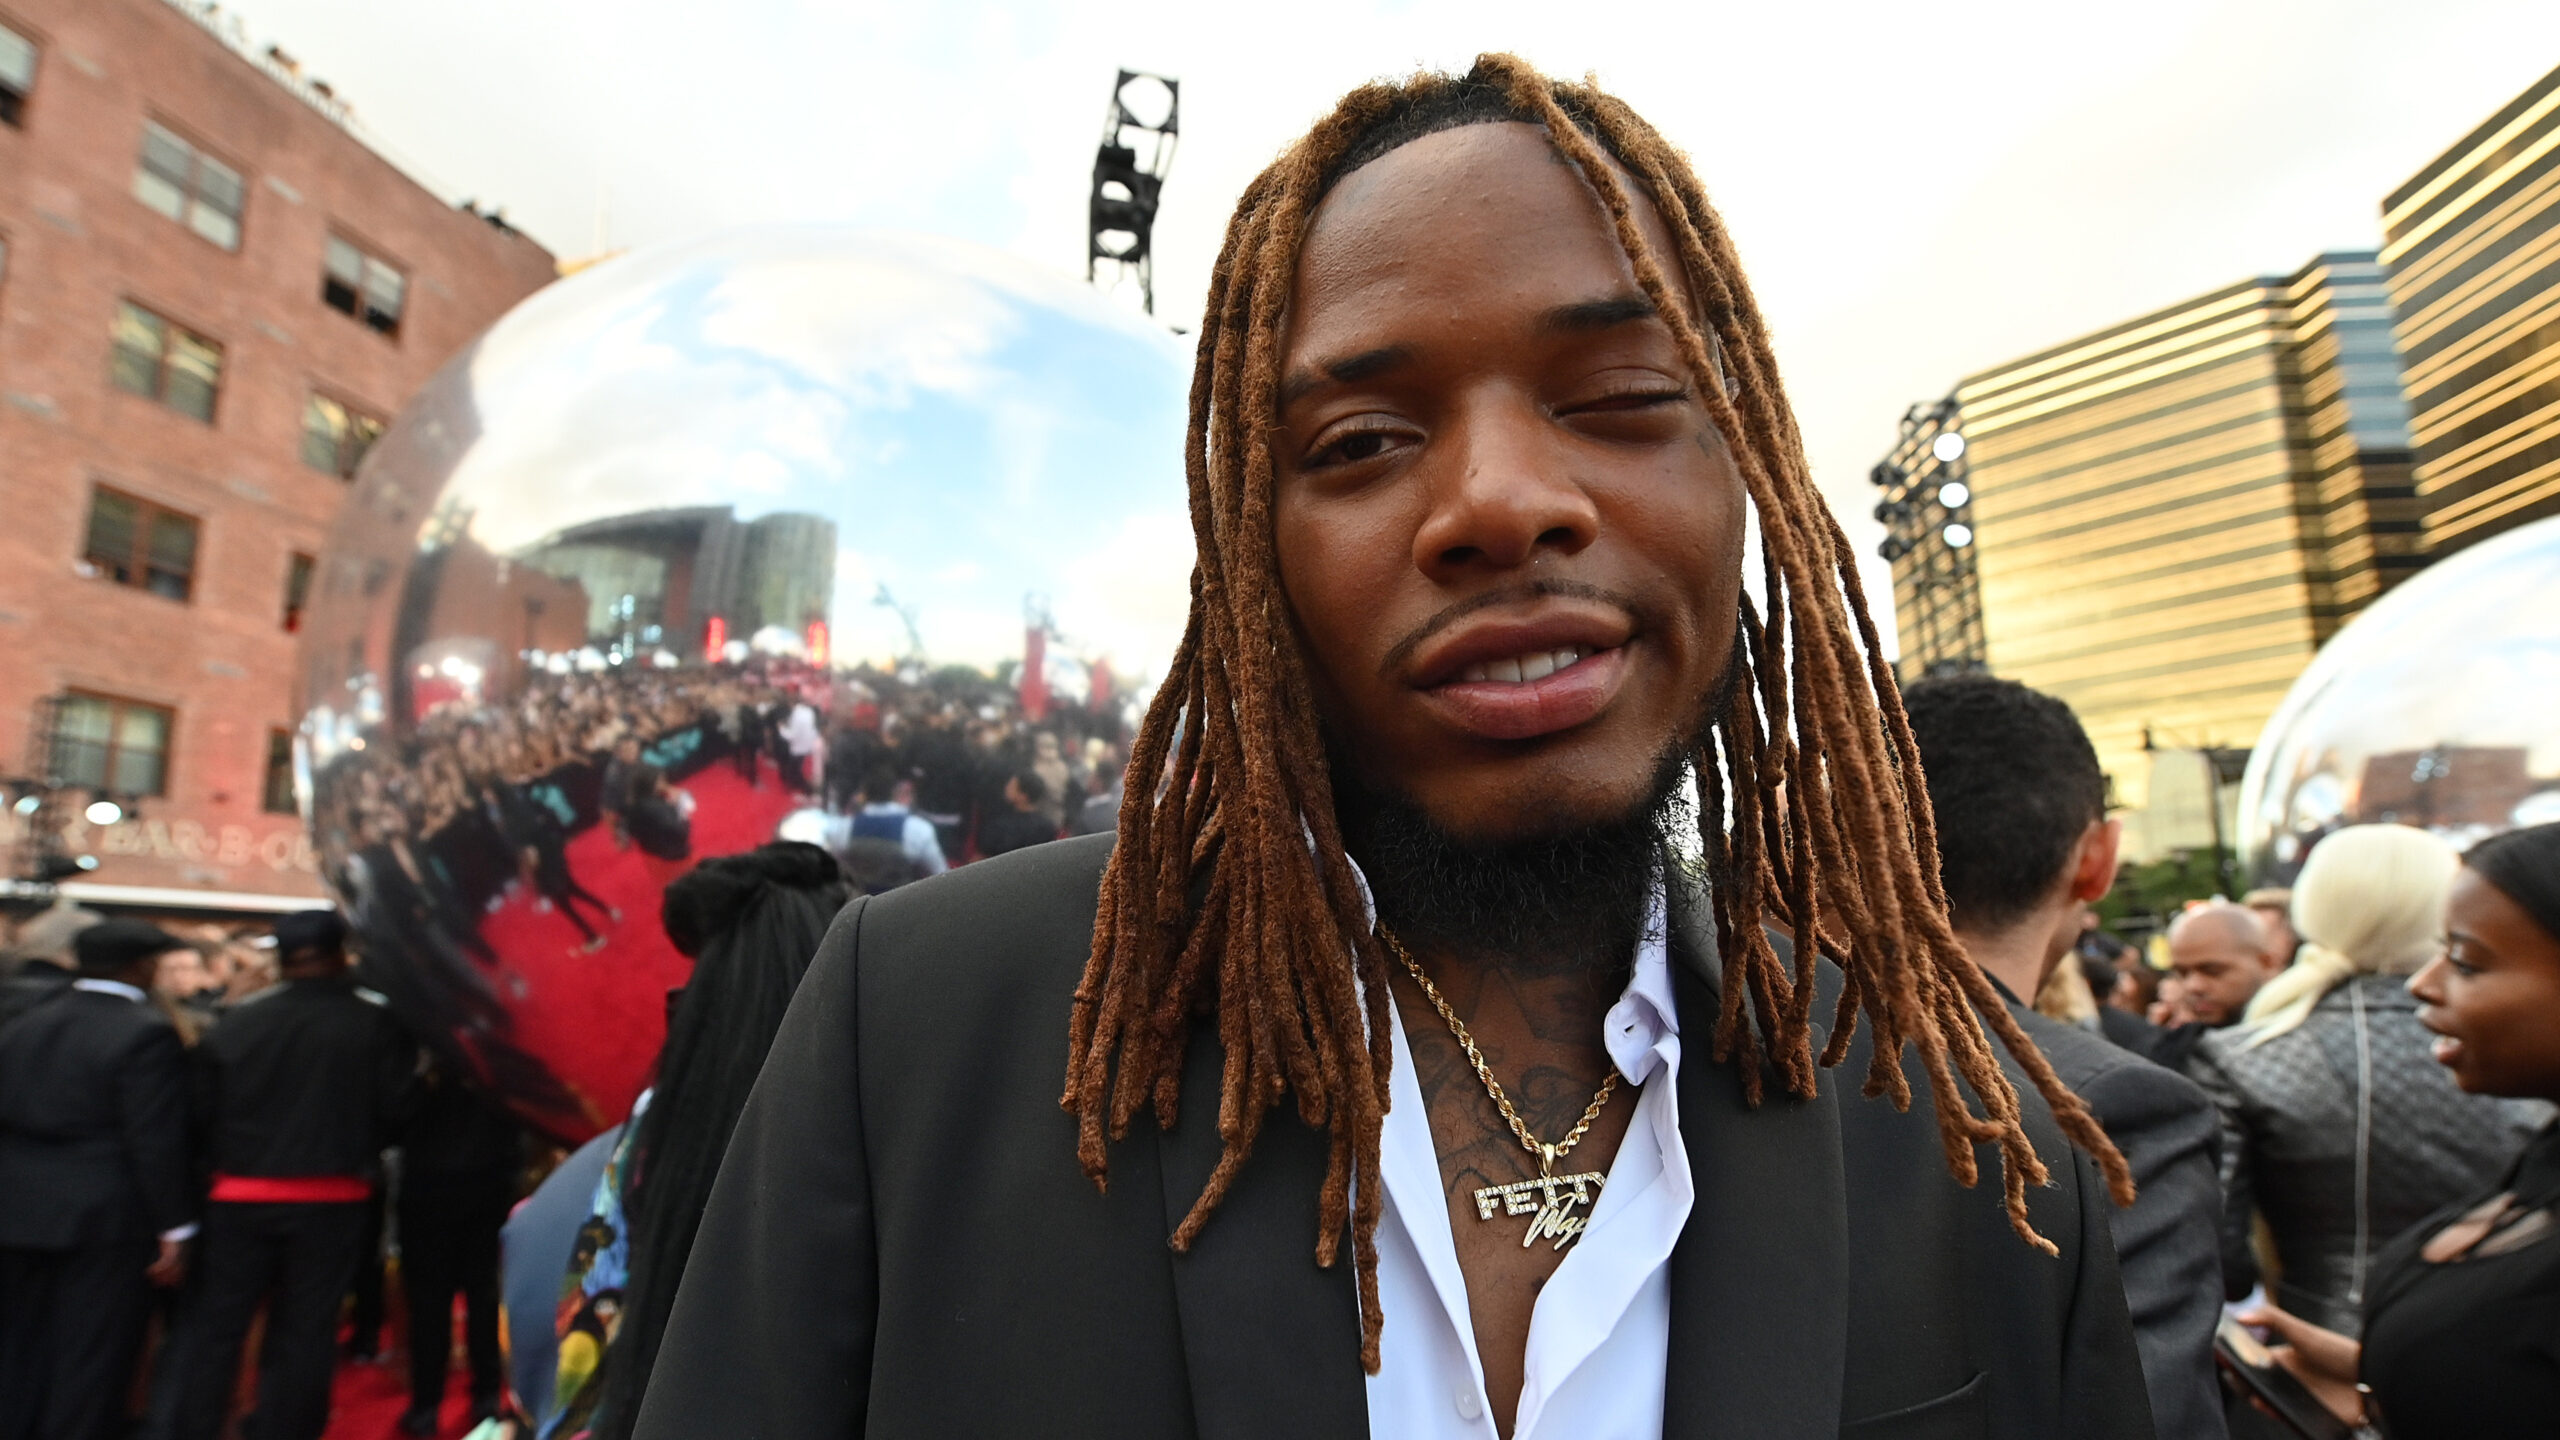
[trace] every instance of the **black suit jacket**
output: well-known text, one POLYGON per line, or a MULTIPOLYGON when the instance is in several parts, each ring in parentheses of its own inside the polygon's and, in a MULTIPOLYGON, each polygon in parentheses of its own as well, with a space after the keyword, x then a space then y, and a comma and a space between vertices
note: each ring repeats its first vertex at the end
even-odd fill
POLYGON ((187 1083, 183 1047, 173 1027, 151 1005, 119 995, 70 989, 0 1028, 0 1247, 49 1251, 139 1242, 188 1222, 194 1212, 187 1159, 187 1083))
POLYGON ((2098 1012, 2101 1032, 2108 1041, 2147 1060, 2158 1060, 2158 1049, 2165 1037, 2165 1031, 2142 1017, 2110 1005, 2101 1004, 2098 1012))
POLYGON ((0 1026, 6 1026, 10 1021, 68 990, 75 977, 71 970, 47 960, 31 960, 0 984, 0 1026))
MULTIPOLYGON (((715 1186, 638 1424, 643 1440, 968 1436, 1359 1437, 1368 1428, 1350 1264, 1314 1263, 1324 1135, 1276 1109, 1224 1204, 1186 1256, 1166 1243, 1215 1163, 1219 1046, 1209 1023, 1191 1038, 1179 1124, 1141 1127, 1112 1148, 1108 1193, 1098 1193, 1074 1164, 1074 1122, 1060 1110, 1069 1002, 1087 955, 1108 836, 1041 846, 855 904, 839 917, 786 1018, 715 1186)), ((1950 1182, 1924 1099, 1909 1113, 1839 1095, 1828 1073, 1819 1098, 1746 1107, 1734 1069, 1707 1059, 1719 975, 1704 905, 1677 891, 1674 985, 1690 1048, 1680 1079, 1680 1126, 1695 1169, 1696 1204, 1670 1264, 1672 1308, 1665 1435, 1761 1440, 2150 1436, 2148 1411, 2096 1180, 2028 1095, 2031 1129, 2057 1180, 2032 1196, 2035 1224, 2062 1252, 2050 1259, 2010 1234, 1994 1184, 1967 1191, 1950 1182)), ((1862 1045, 1841 1073, 1862 1074, 1862 1045)))
POLYGON ((2012 1010, 2070 1090, 2083 1100, 2130 1165, 2139 1195, 2132 1208, 2111 1212, 2111 1228, 2160 1440, 2221 1440, 2227 1433, 2212 1346, 2223 1294, 2219 1247, 2223 1204, 2217 1162, 2218 1119, 2212 1103, 2197 1084, 2081 1027, 2061 1022, 2013 1003, 2012 1010))
POLYGON ((212 1171, 247 1177, 370 1175, 396 1127, 407 1119, 421 1093, 415 1045, 383 1005, 343 979, 290 981, 261 991, 234 1008, 198 1045, 195 1101, 212 1171))

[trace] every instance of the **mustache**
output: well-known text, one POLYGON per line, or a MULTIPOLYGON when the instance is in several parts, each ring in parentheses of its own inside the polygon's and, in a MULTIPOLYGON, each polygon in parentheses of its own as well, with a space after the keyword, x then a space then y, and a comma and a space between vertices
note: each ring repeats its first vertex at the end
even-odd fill
POLYGON ((1392 645, 1381 661, 1380 672, 1391 677, 1400 672, 1413 653, 1437 634, 1476 613, 1541 598, 1565 598, 1592 601, 1617 609, 1638 620, 1642 614, 1631 597, 1584 582, 1561 579, 1541 579, 1502 586, 1455 602, 1439 610, 1392 645))

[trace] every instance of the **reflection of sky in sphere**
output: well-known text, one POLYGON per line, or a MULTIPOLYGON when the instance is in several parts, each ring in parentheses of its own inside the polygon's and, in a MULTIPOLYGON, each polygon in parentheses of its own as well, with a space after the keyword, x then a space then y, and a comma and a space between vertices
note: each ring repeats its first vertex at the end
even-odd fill
POLYGON ((2295 861, 2300 843, 2342 823, 2388 819, 2429 825, 2460 841, 2512 825, 2560 817, 2560 518, 2526 526, 2449 558, 2397 587, 2339 633, 2317 656, 2271 719, 2254 753, 2240 793, 2243 843, 2281 866, 2295 861))
POLYGON ((782 511, 832 518, 838 542, 831 626, 841 660, 888 659, 906 645, 899 619, 871 602, 882 583, 915 609, 931 657, 983 664, 1020 653, 1025 593, 1045 595, 1072 650, 1109 656, 1123 672, 1159 673, 1179 635, 1192 549, 1180 468, 1188 364, 1181 341, 1070 281, 960 241, 814 228, 740 231, 615 259, 541 292, 491 330, 467 371, 481 432, 457 465, 446 497, 472 509, 479 543, 503 555, 594 517, 700 504, 734 506, 741 522, 782 511))

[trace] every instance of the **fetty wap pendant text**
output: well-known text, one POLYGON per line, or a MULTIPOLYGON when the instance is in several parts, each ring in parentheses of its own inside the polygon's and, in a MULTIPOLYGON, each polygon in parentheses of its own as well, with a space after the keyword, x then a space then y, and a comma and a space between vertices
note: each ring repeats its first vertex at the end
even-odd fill
POLYGON ((1521 1242, 1524 1249, 1543 1239, 1552 1240, 1552 1248, 1561 1251, 1578 1238, 1588 1224, 1588 1215, 1572 1213, 1579 1207, 1590 1206, 1605 1183, 1605 1174, 1596 1171, 1565 1175, 1552 1175, 1476 1189, 1473 1193, 1480 1221, 1493 1218, 1498 1207, 1506 1216, 1534 1215, 1521 1242))

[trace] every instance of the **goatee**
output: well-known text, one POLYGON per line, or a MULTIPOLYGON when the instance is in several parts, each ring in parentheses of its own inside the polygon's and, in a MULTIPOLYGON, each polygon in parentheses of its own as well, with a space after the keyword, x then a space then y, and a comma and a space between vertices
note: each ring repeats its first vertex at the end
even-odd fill
POLYGON ((1347 848, 1362 868, 1383 921, 1411 946, 1444 950, 1541 970, 1625 964, 1634 947, 1675 826, 1690 816, 1688 747, 1674 744, 1660 760, 1642 799, 1622 814, 1558 830, 1498 841, 1473 840, 1444 828, 1408 795, 1357 781, 1351 766, 1337 759, 1334 767, 1337 807, 1347 848))

